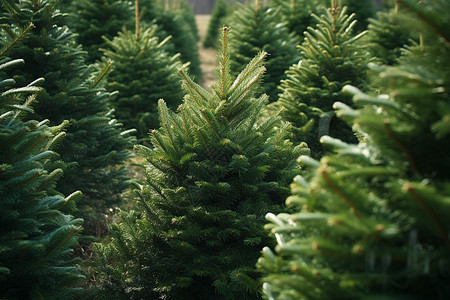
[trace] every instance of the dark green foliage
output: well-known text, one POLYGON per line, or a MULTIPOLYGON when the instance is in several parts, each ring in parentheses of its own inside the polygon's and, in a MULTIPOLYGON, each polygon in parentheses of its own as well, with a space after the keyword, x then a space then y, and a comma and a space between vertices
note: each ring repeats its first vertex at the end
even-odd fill
POLYGON ((294 33, 298 38, 297 42, 301 43, 304 33, 309 26, 315 26, 316 20, 312 17, 312 13, 318 14, 322 8, 329 5, 329 0, 292 0, 288 1, 284 0, 271 0, 271 7, 275 8, 279 8, 284 22, 286 22, 289 31, 294 33))
POLYGON ((240 73, 257 53, 262 50, 268 53, 265 65, 267 70, 262 91, 269 96, 269 101, 276 101, 278 98, 278 86, 282 79, 286 78, 285 72, 293 64, 299 60, 299 54, 296 48, 296 39, 281 22, 278 10, 262 7, 256 8, 252 5, 240 5, 235 11, 232 17, 233 22, 231 40, 231 73, 236 76, 240 73))
POLYGON ((160 1, 158 0, 149 0, 145 1, 141 1, 140 4, 143 14, 142 21, 148 24, 156 24, 160 33, 160 38, 170 35, 172 39, 170 43, 174 45, 172 55, 179 53, 181 54, 180 58, 183 63, 190 63, 189 68, 190 72, 195 78, 196 82, 200 82, 202 78, 202 73, 200 67, 200 63, 196 36, 192 32, 192 27, 188 24, 180 11, 175 9, 165 10, 160 1))
POLYGON ((287 108, 282 112, 282 117, 293 124, 293 140, 306 142, 311 149, 312 156, 316 158, 322 156, 324 150, 319 141, 320 137, 326 134, 336 137, 348 142, 357 142, 352 130, 345 122, 334 117, 332 106, 335 101, 351 104, 351 97, 343 94, 341 90, 343 86, 350 83, 360 88, 365 88, 365 72, 368 61, 366 49, 355 42, 365 33, 354 35, 352 30, 356 22, 353 15, 348 16, 345 7, 336 6, 329 9, 323 9, 321 18, 313 14, 318 24, 315 28, 310 27, 306 33, 304 41, 300 47, 302 58, 297 65, 292 66, 287 72, 287 79, 282 82, 280 98, 276 105, 287 108))
MULTIPOLYGON (((320 16, 324 7, 329 7, 331 2, 336 2, 336 0, 272 0, 271 5, 272 7, 281 9, 281 13, 289 29, 299 37, 299 43, 303 38, 304 33, 309 26, 315 27, 317 21, 311 14, 316 14, 320 16)), ((348 14, 355 14, 358 21, 354 27, 354 31, 357 32, 363 31, 368 26, 368 18, 374 17, 375 11, 372 0, 337 0, 339 5, 347 7, 348 14)))
POLYGON ((149 131, 159 127, 157 108, 158 99, 164 98, 170 108, 175 109, 181 102, 184 95, 176 71, 183 66, 178 55, 171 55, 164 49, 168 38, 161 42, 155 34, 158 27, 154 26, 139 32, 139 36, 129 31, 124 31, 112 40, 105 40, 109 49, 102 49, 105 55, 102 66, 107 66, 109 60, 113 60, 112 70, 107 77, 105 87, 110 92, 119 91, 118 96, 113 99, 112 103, 116 111, 117 118, 128 129, 136 128, 138 139, 148 138, 149 131))
POLYGON ((212 48, 216 49, 218 44, 219 39, 219 35, 221 27, 225 25, 224 22, 226 17, 227 17, 231 14, 231 10, 229 6, 225 0, 217 0, 212 11, 205 37, 203 41, 203 48, 212 48))
POLYGON ((101 36, 111 39, 117 35, 120 30, 124 27, 130 30, 134 28, 134 8, 129 1, 113 0, 75 0, 67 4, 70 8, 70 14, 67 23, 70 29, 78 35, 77 41, 82 45, 84 50, 88 52, 87 61, 92 63, 101 58, 102 54, 98 49, 105 48, 106 44, 101 36))
POLYGON ((259 53, 235 80, 229 73, 228 31, 225 27, 223 38, 224 47, 219 56, 218 81, 213 87, 213 92, 206 91, 183 72, 184 86, 188 94, 176 113, 168 109, 163 100, 159 101, 161 127, 151 133, 152 148, 138 147, 141 154, 147 161, 147 181, 138 192, 139 213, 133 212, 122 215, 122 223, 112 226, 112 242, 99 248, 98 254, 99 272, 97 279, 101 281, 105 298, 131 299, 258 299, 258 277, 253 267, 263 245, 269 241, 262 225, 265 213, 271 210, 282 211, 281 201, 288 191, 286 185, 298 171, 294 159, 302 149, 294 146, 285 139, 288 127, 275 116, 261 120, 263 109, 267 101, 267 96, 256 97, 259 83, 265 70, 262 64, 266 53, 259 53))
POLYGON ((62 169, 53 169, 52 165, 59 156, 51 150, 65 136, 61 130, 65 124, 57 127, 48 127, 48 120, 43 121, 27 120, 27 116, 32 110, 30 106, 40 89, 34 86, 43 82, 42 78, 23 87, 16 86, 14 81, 5 74, 6 69, 12 71, 25 61, 20 59, 12 60, 5 58, 2 47, 0 63, 0 241, 0 299, 72 299, 82 290, 76 287, 83 278, 77 266, 77 260, 72 257, 73 248, 76 244, 83 220, 74 218, 61 212, 74 204, 75 199, 80 196, 80 192, 76 192, 67 197, 57 194, 54 189, 57 180, 62 174, 62 169))
POLYGON ((387 11, 381 11, 377 13, 376 18, 369 19, 367 40, 370 45, 371 52, 383 63, 391 65, 395 64, 402 51, 402 47, 406 45, 411 44, 412 40, 419 41, 419 32, 414 32, 410 30, 409 26, 405 26, 406 24, 410 25, 411 20, 414 20, 410 13, 396 6, 396 7, 387 11))
POLYGON ((191 42, 197 42, 199 41, 199 37, 198 28, 196 23, 194 11, 192 7, 189 3, 188 0, 179 0, 179 6, 174 9, 178 9, 184 20, 191 30, 194 39, 195 40, 191 42))
POLYGON ((375 8, 372 0, 342 0, 342 6, 347 6, 349 14, 354 13, 356 14, 356 18, 358 22, 355 26, 355 31, 360 32, 367 29, 369 22, 369 18, 374 17, 375 13, 375 8))
POLYGON ((353 95, 358 108, 354 109, 341 103, 336 103, 337 113, 355 127, 365 138, 360 145, 350 145, 329 137, 324 137, 323 142, 334 146, 336 153, 323 157, 320 162, 307 157, 300 157, 301 163, 308 167, 309 175, 304 178, 297 176, 292 186, 292 195, 286 201, 299 209, 299 213, 267 216, 271 222, 268 226, 277 237, 276 255, 267 247, 258 264, 261 270, 267 273, 265 291, 268 299, 448 299, 450 295, 449 275, 450 243, 448 233, 450 229, 450 163, 448 152, 450 141, 450 104, 448 92, 450 88, 450 39, 449 22, 450 4, 447 0, 421 1, 422 6, 411 0, 398 1, 416 15, 414 30, 421 31, 425 43, 408 47, 396 67, 375 67, 380 88, 386 95, 373 96, 364 93, 352 86, 344 87, 346 92, 353 95))
MULTIPOLYGON (((13 25, 8 29, 13 38, 19 34, 18 30, 32 21, 34 26, 21 46, 10 50, 8 54, 13 58, 23 58, 28 64, 14 69, 14 75, 20 85, 26 85, 35 78, 44 77, 43 90, 38 97, 33 118, 37 120, 49 119, 51 125, 56 125, 66 120, 70 122, 66 137, 59 146, 58 151, 63 164, 64 175, 58 182, 57 189, 65 195, 76 189, 82 190, 84 196, 78 204, 79 212, 85 219, 87 227, 91 227, 89 220, 99 223, 105 211, 121 202, 120 194, 127 185, 127 170, 120 165, 130 156, 128 149, 132 145, 133 139, 127 137, 127 133, 122 132, 122 126, 114 120, 109 106, 110 94, 99 88, 89 78, 94 68, 87 67, 84 61, 84 53, 74 40, 73 35, 67 27, 59 27, 62 16, 54 6, 58 3, 52 0, 35 2, 30 0, 12 4, 8 22, 13 25), (92 213, 98 215, 88 216, 92 213)), ((92 233, 100 228, 85 228, 92 233)))

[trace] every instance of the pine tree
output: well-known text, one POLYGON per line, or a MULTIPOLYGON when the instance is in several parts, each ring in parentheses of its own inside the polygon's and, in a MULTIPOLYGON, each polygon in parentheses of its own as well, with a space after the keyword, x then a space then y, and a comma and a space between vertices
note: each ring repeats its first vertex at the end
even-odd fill
POLYGON ((142 10, 142 21, 148 25, 157 24, 162 38, 171 35, 171 43, 174 46, 172 52, 173 55, 180 53, 180 58, 183 63, 189 63, 189 71, 195 78, 196 82, 200 82, 202 78, 202 72, 200 68, 200 62, 196 37, 192 33, 191 27, 185 20, 185 19, 179 10, 165 10, 160 1, 158 0, 147 0, 140 3, 142 10))
POLYGON ((160 42, 156 34, 157 27, 153 26, 144 30, 140 30, 138 34, 125 30, 112 40, 105 39, 108 47, 107 49, 102 49, 104 53, 103 65, 107 66, 113 60, 112 70, 106 79, 105 88, 111 92, 118 91, 119 93, 112 102, 118 119, 128 129, 137 128, 137 137, 141 139, 148 138, 149 130, 159 128, 157 108, 157 101, 164 97, 169 107, 175 109, 182 102, 183 94, 177 75, 177 69, 183 67, 178 55, 170 55, 165 48, 168 38, 160 42))
POLYGON ((254 5, 240 5, 235 11, 231 18, 233 21, 231 40, 231 71, 233 75, 239 74, 243 69, 261 49, 269 53, 266 63, 267 73, 266 72, 263 88, 263 92, 269 96, 269 101, 276 101, 278 98, 278 86, 283 79, 286 79, 285 72, 292 65, 299 60, 299 56, 296 46, 296 40, 293 34, 290 34, 285 24, 281 23, 279 15, 279 10, 275 10, 267 7, 261 7, 259 1, 254 5))
POLYGON ((275 116, 260 120, 267 99, 265 95, 255 98, 260 80, 265 70, 262 64, 266 53, 262 52, 254 58, 237 78, 233 79, 229 72, 230 65, 228 43, 228 28, 223 29, 223 47, 219 56, 218 81, 213 87, 213 92, 207 92, 182 71, 183 85, 187 92, 183 103, 176 113, 168 109, 163 100, 159 102, 161 126, 151 134, 152 148, 138 146, 140 153, 147 161, 147 182, 138 190, 140 211, 123 214, 121 223, 112 227, 112 242, 101 247, 98 253, 99 271, 97 278, 101 281, 105 298, 142 299, 158 298, 171 299, 257 299, 257 276, 254 266, 262 245, 269 241, 262 225, 265 213, 271 210, 282 211, 281 201, 287 190, 287 184, 298 171, 294 158, 303 148, 295 147, 285 139, 288 127, 275 116))
POLYGON ((57 9, 57 2, 53 0, 39 1, 28 0, 17 3, 9 1, 1 2, 10 13, 2 22, 11 25, 8 33, 14 38, 20 34, 16 31, 32 21, 34 26, 21 47, 17 47, 9 51, 9 55, 12 59, 21 58, 28 62, 26 66, 15 68, 15 77, 19 85, 26 85, 35 78, 45 77, 46 81, 42 84, 43 90, 39 95, 32 118, 38 120, 48 119, 51 126, 57 125, 66 120, 70 122, 66 137, 59 146, 58 151, 63 164, 64 176, 58 181, 57 189, 64 194, 69 194, 74 190, 81 190, 84 196, 78 204, 79 212, 76 214, 85 218, 85 227, 90 234, 102 235, 101 230, 107 230, 106 226, 102 227, 102 217, 107 210, 121 202, 120 194, 128 185, 127 170, 121 165, 130 155, 128 148, 132 145, 133 139, 128 137, 128 133, 122 131, 122 126, 114 119, 108 103, 111 96, 89 79, 94 68, 87 67, 84 61, 84 53, 74 40, 74 35, 66 26, 57 26, 64 16, 57 9))
POLYGON ((106 44, 102 37, 104 36, 109 39, 115 37, 124 27, 130 30, 134 27, 133 16, 133 7, 129 1, 115 0, 76 0, 66 5, 70 7, 70 14, 67 23, 69 28, 78 35, 77 41, 82 45, 84 50, 88 51, 87 62, 93 63, 101 58, 102 54, 98 49, 105 48, 106 44))
POLYGON ((229 6, 225 0, 217 0, 214 5, 208 25, 205 37, 203 41, 203 48, 211 48, 216 49, 219 38, 219 34, 222 26, 225 26, 224 22, 226 18, 231 14, 231 10, 229 6))
POLYGON ((344 122, 334 117, 332 106, 334 102, 339 101, 350 105, 351 97, 344 95, 341 90, 343 86, 350 83, 360 88, 364 88, 366 84, 365 77, 368 62, 367 51, 363 45, 356 44, 359 38, 363 36, 365 32, 355 35, 352 30, 356 23, 354 14, 349 16, 345 7, 341 8, 333 0, 333 6, 328 9, 323 9, 321 17, 313 14, 318 24, 315 28, 310 27, 305 34, 304 42, 299 47, 302 58, 297 65, 292 66, 287 72, 287 79, 282 81, 280 98, 275 105, 285 107, 281 117, 293 124, 293 141, 305 141, 311 149, 312 156, 316 158, 322 156, 324 151, 319 141, 320 137, 326 134, 339 138, 347 142, 358 142, 353 132, 344 122))
POLYGON ((76 244, 83 220, 74 218, 61 212, 74 204, 75 199, 79 197, 80 192, 75 192, 66 198, 54 190, 56 180, 61 176, 62 170, 51 168, 58 156, 52 149, 64 136, 62 129, 66 123, 50 128, 47 120, 42 121, 28 120, 27 116, 32 112, 31 105, 40 89, 35 86, 43 82, 42 78, 29 83, 22 87, 17 87, 14 80, 5 74, 6 69, 14 70, 19 64, 24 64, 24 60, 18 59, 12 60, 5 57, 5 51, 22 39, 25 32, 21 32, 20 38, 3 44, 0 55, 0 235, 0 299, 72 299, 82 290, 76 287, 83 278, 77 266, 77 260, 72 257, 73 248, 76 244))
POLYGON ((378 96, 366 94, 352 86, 345 86, 345 91, 353 96, 359 108, 353 109, 341 103, 335 105, 339 115, 355 127, 365 138, 359 145, 351 145, 330 137, 324 137, 323 142, 334 146, 336 152, 317 161, 309 157, 300 157, 301 164, 308 166, 307 177, 296 177, 292 186, 292 195, 286 201, 298 209, 297 213, 266 216, 271 222, 268 226, 277 237, 276 255, 267 247, 258 264, 260 269, 266 273, 264 288, 267 299, 448 299, 450 295, 449 274, 450 242, 449 238, 450 184, 448 149, 450 142, 450 104, 448 91, 450 87, 450 73, 447 67, 450 61, 449 1, 423 1, 401 0, 398 2, 416 14, 414 30, 421 32, 424 43, 407 47, 397 66, 375 66, 380 89, 387 94, 378 96))

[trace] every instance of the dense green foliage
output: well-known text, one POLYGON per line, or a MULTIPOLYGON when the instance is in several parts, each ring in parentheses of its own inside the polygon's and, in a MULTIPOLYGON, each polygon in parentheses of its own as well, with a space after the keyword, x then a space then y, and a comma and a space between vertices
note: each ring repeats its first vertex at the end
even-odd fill
POLYGON ((374 56, 383 63, 391 65, 396 63, 397 60, 401 53, 403 46, 409 44, 414 40, 419 41, 419 32, 415 32, 410 30, 409 26, 405 26, 414 20, 414 18, 409 12, 399 8, 397 3, 396 7, 386 11, 381 11, 377 13, 376 18, 369 19, 367 40, 370 45, 370 49, 374 56))
POLYGON ((110 94, 95 86, 96 83, 89 79, 93 69, 86 66, 81 48, 75 41, 73 33, 65 26, 58 26, 64 16, 58 11, 54 0, 38 1, 27 0, 16 3, 8 1, 1 2, 10 10, 1 21, 11 25, 7 33, 3 33, 4 39, 20 37, 20 29, 33 22, 34 26, 21 45, 10 50, 8 54, 13 59, 22 58, 26 61, 26 65, 15 67, 12 74, 20 85, 26 85, 36 78, 44 77, 43 90, 39 95, 34 110, 33 118, 37 120, 49 119, 51 125, 57 125, 67 120, 71 123, 67 128, 67 137, 59 144, 58 152, 63 163, 64 176, 58 181, 57 190, 68 195, 74 190, 81 190, 84 196, 78 204, 79 211, 77 215, 85 217, 85 227, 91 234, 101 234, 100 230, 108 230, 99 227, 102 214, 121 201, 120 194, 128 184, 127 170, 121 165, 130 155, 129 150, 134 139, 128 137, 126 132, 122 132, 122 126, 113 117, 113 112, 109 106, 110 94))
POLYGON ((271 242, 263 228, 264 214, 271 210, 282 211, 281 201, 288 190, 286 186, 298 171, 294 160, 301 150, 285 140, 288 127, 275 116, 260 120, 267 99, 265 95, 256 98, 259 83, 265 70, 262 64, 266 53, 259 53, 236 79, 229 74, 228 30, 224 28, 223 48, 219 56, 218 81, 213 87, 214 92, 208 92, 198 85, 182 71, 183 85, 187 92, 183 103, 175 113, 168 109, 163 101, 159 102, 161 126, 151 134, 152 148, 140 146, 139 151, 148 163, 146 173, 147 180, 138 193, 139 212, 124 213, 122 222, 112 228, 112 242, 99 248, 99 261, 104 263, 99 268, 97 278, 102 280, 106 297, 115 297, 139 299, 159 298, 172 299, 258 299, 257 286, 258 281, 254 267, 262 246, 271 242))
POLYGON ((92 63, 101 58, 102 54, 98 49, 104 48, 106 44, 102 37, 104 36, 109 39, 115 37, 124 27, 130 30, 134 27, 134 11, 130 1, 114 0, 74 0, 67 4, 67 8, 69 12, 67 23, 70 29, 78 34, 77 41, 82 45, 84 50, 88 52, 88 56, 87 61, 92 63))
POLYGON ((181 13, 180 10, 174 9, 165 10, 160 0, 148 0, 146 1, 141 1, 140 4, 142 12, 142 20, 144 24, 150 25, 155 24, 159 26, 160 38, 162 37, 171 36, 171 44, 173 44, 172 53, 174 55, 180 52, 180 58, 183 63, 189 63, 189 70, 191 75, 195 77, 196 82, 200 82, 202 78, 202 72, 200 68, 200 63, 196 36, 192 33, 192 25, 185 21, 188 19, 185 14, 188 12, 181 13))
POLYGON ((32 111, 31 104, 40 90, 35 85, 43 82, 42 78, 22 87, 17 87, 14 80, 5 74, 6 69, 12 69, 25 62, 21 59, 11 60, 4 57, 4 50, 13 45, 10 43, 2 47, 0 63, 0 242, 0 299, 72 299, 80 290, 76 286, 83 277, 77 267, 77 260, 71 257, 73 251, 71 248, 77 244, 78 235, 83 221, 60 212, 74 205, 75 199, 80 196, 80 191, 65 197, 55 192, 54 188, 56 180, 61 176, 63 170, 53 168, 58 155, 52 150, 64 136, 63 128, 66 124, 53 127, 48 126, 48 120, 39 122, 27 118, 32 111))
POLYGON ((448 92, 450 88, 450 39, 449 22, 450 4, 447 0, 425 1, 399 0, 401 4, 416 15, 413 30, 422 32, 424 43, 408 46, 396 66, 374 66, 375 81, 383 95, 366 94, 352 86, 345 86, 344 91, 352 96, 358 108, 353 109, 342 103, 336 103, 337 114, 351 124, 365 139, 358 145, 351 145, 330 137, 324 137, 322 141, 334 147, 335 152, 317 161, 309 157, 300 157, 300 163, 307 167, 307 177, 297 177, 292 185, 292 195, 286 202, 298 208, 297 213, 266 216, 271 222, 268 227, 277 238, 276 255, 268 248, 263 249, 264 255, 259 261, 259 268, 267 274, 264 290, 268 299, 449 299, 450 224, 448 214, 450 210, 450 197, 448 144, 450 145, 450 105, 448 92))
POLYGON ((318 23, 316 27, 310 27, 305 34, 304 43, 299 47, 302 58, 297 65, 292 66, 287 72, 287 79, 282 81, 280 99, 275 105, 285 107, 281 117, 293 124, 293 141, 305 141, 311 149, 312 156, 318 158, 325 152, 319 141, 320 137, 326 134, 336 137, 348 142, 358 142, 350 127, 341 120, 334 117, 332 106, 335 101, 351 104, 351 97, 343 94, 341 90, 343 86, 350 83, 361 88, 365 88, 365 70, 367 69, 368 57, 365 47, 355 43, 365 32, 355 35, 352 30, 356 22, 353 15, 347 15, 345 7, 334 6, 329 9, 323 9, 321 16, 313 15, 318 23))
POLYGON ((278 97, 278 86, 282 79, 286 78, 285 72, 293 64, 299 60, 299 54, 296 48, 296 40, 293 34, 289 32, 285 24, 281 22, 279 11, 266 7, 256 7, 252 5, 239 5, 231 17, 233 21, 231 40, 231 73, 236 76, 240 73, 256 54, 260 51, 266 51, 268 54, 265 65, 267 71, 264 78, 264 85, 262 85, 262 91, 268 95, 271 102, 276 101, 278 97))
POLYGON ((293 0, 289 1, 283 0, 271 0, 271 7, 280 9, 281 14, 283 18, 283 22, 285 22, 290 31, 296 35, 298 39, 297 43, 301 43, 302 38, 304 33, 309 26, 315 26, 315 20, 312 15, 313 13, 318 14, 324 6, 329 5, 329 0, 293 0))
POLYGON ((140 31, 138 35, 129 31, 120 32, 118 36, 111 40, 106 39, 107 49, 102 49, 104 53, 103 64, 103 70, 112 61, 111 71, 106 78, 105 88, 110 92, 119 91, 118 95, 113 99, 112 104, 116 111, 117 118, 128 129, 137 129, 137 135, 139 139, 147 138, 150 130, 159 127, 157 108, 158 99, 164 98, 170 108, 175 109, 182 102, 183 94, 176 71, 183 66, 178 55, 170 55, 164 47, 168 39, 160 41, 156 35, 157 27, 154 26, 140 31))
POLYGON ((225 26, 224 22, 226 18, 230 15, 231 11, 229 4, 227 4, 226 0, 216 0, 208 25, 207 31, 203 41, 203 47, 208 48, 212 48, 216 49, 218 45, 220 31, 221 27, 225 26))

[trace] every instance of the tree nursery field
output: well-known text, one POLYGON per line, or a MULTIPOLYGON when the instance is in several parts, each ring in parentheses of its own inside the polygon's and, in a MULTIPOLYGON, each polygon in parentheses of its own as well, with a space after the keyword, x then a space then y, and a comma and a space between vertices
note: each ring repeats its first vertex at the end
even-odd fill
POLYGON ((356 300, 450 299, 450 2, 446 0, 251 0, 247 1, 217 0, 211 15, 195 15, 187 0, 1 0, 0 64, 0 299, 78 299, 177 299, 356 300))

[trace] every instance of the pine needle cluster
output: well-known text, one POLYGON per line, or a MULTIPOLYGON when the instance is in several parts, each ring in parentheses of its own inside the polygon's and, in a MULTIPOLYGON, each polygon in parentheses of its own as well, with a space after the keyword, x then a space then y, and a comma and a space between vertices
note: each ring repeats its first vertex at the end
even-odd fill
POLYGON ((416 29, 422 33, 423 43, 406 47, 396 66, 374 67, 378 89, 384 91, 383 95, 365 94, 353 86, 344 86, 344 92, 352 96, 357 109, 339 102, 335 104, 338 115, 351 124, 365 139, 357 146, 326 136, 321 141, 333 147, 335 151, 318 161, 306 156, 300 156, 300 163, 308 169, 306 177, 297 176, 292 185, 292 194, 286 202, 296 207, 299 212, 290 214, 266 215, 270 222, 267 226, 277 238, 276 253, 265 247, 258 264, 259 268, 268 274, 263 285, 267 299, 446 299, 450 296, 449 284, 450 224, 448 217, 450 198, 448 146, 450 142, 450 105, 448 91, 450 87, 450 73, 447 67, 450 62, 449 2, 444 0, 418 2, 407 0, 398 2, 415 15, 416 29))

